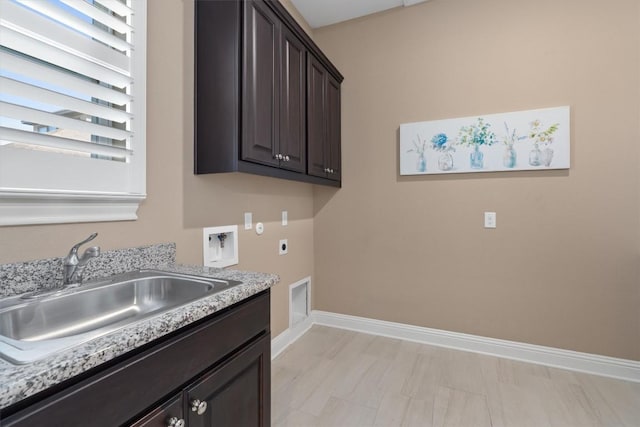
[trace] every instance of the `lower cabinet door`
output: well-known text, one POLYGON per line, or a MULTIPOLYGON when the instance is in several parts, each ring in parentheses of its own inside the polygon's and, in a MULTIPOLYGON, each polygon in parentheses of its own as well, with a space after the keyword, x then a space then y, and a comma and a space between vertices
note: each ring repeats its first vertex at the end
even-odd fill
POLYGON ((245 427, 261 426, 266 427, 270 425, 270 334, 267 334, 245 348, 218 368, 206 375, 192 386, 186 389, 187 403, 187 426, 192 427, 208 426, 225 427, 245 427))
POLYGON ((153 410, 142 418, 130 425, 133 427, 186 427, 186 422, 183 413, 183 395, 181 393, 164 404, 153 410))

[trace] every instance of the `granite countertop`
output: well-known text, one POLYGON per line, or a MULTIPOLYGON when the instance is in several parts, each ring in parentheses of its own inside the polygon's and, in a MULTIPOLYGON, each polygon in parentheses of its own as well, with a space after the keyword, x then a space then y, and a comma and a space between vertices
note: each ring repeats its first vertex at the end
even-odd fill
POLYGON ((279 277, 273 274, 257 273, 193 266, 167 264, 152 266, 158 270, 206 276, 240 281, 242 284, 155 316, 140 321, 113 332, 72 348, 62 351, 44 359, 24 365, 14 365, 0 359, 0 409, 7 407, 23 399, 64 381, 156 339, 271 287, 279 281, 279 277))

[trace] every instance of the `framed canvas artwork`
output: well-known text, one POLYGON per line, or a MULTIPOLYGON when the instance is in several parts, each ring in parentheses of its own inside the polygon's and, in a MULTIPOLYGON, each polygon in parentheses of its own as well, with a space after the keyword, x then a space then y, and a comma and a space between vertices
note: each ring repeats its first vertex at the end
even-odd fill
POLYGON ((550 108, 468 117, 400 124, 400 175, 411 175, 553 169, 568 169, 570 165, 570 107, 565 106, 550 108))

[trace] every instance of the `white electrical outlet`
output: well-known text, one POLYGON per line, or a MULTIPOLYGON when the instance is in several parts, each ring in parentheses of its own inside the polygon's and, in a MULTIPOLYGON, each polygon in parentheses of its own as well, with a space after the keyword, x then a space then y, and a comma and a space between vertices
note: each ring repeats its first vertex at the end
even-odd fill
POLYGON ((288 239, 281 239, 279 242, 279 255, 284 255, 288 253, 288 239))
POLYGON ((496 228, 497 224, 496 212, 484 212, 484 227, 487 228, 496 228))

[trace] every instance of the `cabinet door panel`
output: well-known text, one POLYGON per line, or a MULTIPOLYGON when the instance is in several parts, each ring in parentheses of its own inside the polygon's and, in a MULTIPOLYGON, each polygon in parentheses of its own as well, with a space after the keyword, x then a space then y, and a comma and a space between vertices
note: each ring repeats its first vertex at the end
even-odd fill
POLYGON ((183 411, 183 395, 181 393, 148 414, 141 419, 131 424, 131 427, 166 427, 169 425, 169 421, 173 418, 184 420, 183 411))
POLYGON ((277 146, 279 115, 279 89, 280 76, 279 71, 280 23, 275 14, 261 1, 245 1, 244 60, 246 65, 244 71, 243 124, 242 151, 242 159, 276 166, 280 163, 275 157, 277 146))
POLYGON ((341 181, 341 116, 340 85, 333 77, 329 76, 327 87, 327 142, 329 154, 329 167, 332 171, 326 176, 331 179, 341 181))
POLYGON ((308 137, 308 174, 313 176, 326 177, 327 174, 325 170, 327 168, 325 143, 326 139, 326 121, 325 90, 327 78, 327 72, 324 68, 312 55, 308 55, 308 92, 307 115, 308 137))
POLYGON ((194 385, 186 390, 189 404, 188 425, 196 427, 207 427, 270 426, 270 334, 266 334, 194 385), (191 404, 195 399, 206 402, 206 409, 201 415, 191 409, 191 404))
POLYGON ((306 49, 300 40, 289 30, 283 26, 282 30, 281 59, 281 113, 279 148, 281 154, 288 156, 289 160, 280 163, 280 167, 305 173, 306 167, 306 128, 305 124, 306 118, 306 80, 305 76, 306 64, 306 49))
POLYGON ((224 1, 222 2, 196 1, 195 6, 196 25, 195 44, 195 141, 194 170, 196 174, 233 171, 239 159, 240 145, 241 102, 238 83, 242 68, 242 61, 239 54, 241 48, 242 8, 240 3, 224 1))

